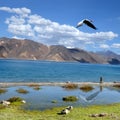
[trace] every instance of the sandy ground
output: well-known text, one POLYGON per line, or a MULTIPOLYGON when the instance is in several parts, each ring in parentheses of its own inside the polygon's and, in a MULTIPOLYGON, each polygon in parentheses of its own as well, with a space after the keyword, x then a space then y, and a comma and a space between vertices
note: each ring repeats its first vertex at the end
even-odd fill
POLYGON ((95 82, 36 82, 38 83, 32 82, 25 82, 27 83, 23 82, 9 82, 11 83, 5 82, 1 82, 0 85, 0 87, 4 87, 15 86, 28 86, 33 85, 48 86, 63 86, 67 84, 77 84, 79 86, 85 85, 98 86, 107 86, 120 85, 120 82, 105 82, 101 83, 97 82, 99 83, 95 82))

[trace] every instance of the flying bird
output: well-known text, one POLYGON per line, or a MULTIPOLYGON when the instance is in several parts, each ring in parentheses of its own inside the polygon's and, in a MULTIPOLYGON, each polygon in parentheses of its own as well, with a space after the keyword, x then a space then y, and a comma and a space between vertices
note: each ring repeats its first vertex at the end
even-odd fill
POLYGON ((97 28, 93 25, 91 20, 85 19, 81 21, 77 24, 76 28, 77 28, 83 25, 84 24, 85 24, 90 27, 96 30, 97 28))

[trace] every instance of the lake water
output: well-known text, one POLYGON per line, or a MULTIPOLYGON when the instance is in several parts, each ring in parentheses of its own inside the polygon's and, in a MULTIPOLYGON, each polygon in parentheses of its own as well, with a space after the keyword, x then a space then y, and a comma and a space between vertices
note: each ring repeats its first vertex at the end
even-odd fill
POLYGON ((1 59, 0 62, 0 82, 64 82, 68 81, 77 82, 99 82, 99 78, 102 76, 104 80, 104 81, 108 82, 113 81, 120 81, 120 65, 110 65, 92 64, 82 64, 78 62, 56 62, 42 61, 38 61, 20 60, 9 60, 1 59))
MULTIPOLYGON (((18 60, 9 60, 1 59, 0 62, 0 82, 64 82, 68 81, 75 82, 99 82, 99 78, 102 76, 104 81, 109 82, 118 81, 119 83, 120 79, 120 66, 118 65, 112 65, 90 64, 83 64, 76 62, 60 62, 40 61, 18 60)), ((14 87, 10 87, 6 88, 7 92, 3 94, 0 94, 0 100, 6 99, 4 100, 6 100, 10 98, 10 97, 17 96, 21 97, 27 101, 27 102, 24 106, 25 109, 39 109, 41 110, 48 109, 59 106, 66 106, 70 105, 77 106, 85 106, 97 104, 105 104, 116 103, 120 102, 120 89, 118 89, 107 87, 101 88, 94 86, 94 90, 87 92, 81 91, 79 88, 74 90, 67 90, 59 86, 41 86, 41 90, 35 90, 32 88, 28 86, 12 86, 14 87), (79 98, 77 102, 66 102, 62 101, 62 97, 67 96, 71 96, 69 95, 73 95, 78 97, 79 98), (20 88, 22 88, 27 90, 30 92, 27 94, 20 94, 15 91, 20 88), (57 103, 52 103, 53 99, 57 101, 57 103)))

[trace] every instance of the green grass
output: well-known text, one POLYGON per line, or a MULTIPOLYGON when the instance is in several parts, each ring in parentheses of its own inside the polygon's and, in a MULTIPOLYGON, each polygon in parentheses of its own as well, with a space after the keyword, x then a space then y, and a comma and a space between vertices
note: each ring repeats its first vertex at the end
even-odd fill
POLYGON ((120 104, 108 105, 97 106, 83 107, 77 107, 73 108, 73 110, 67 115, 59 115, 60 111, 64 108, 66 107, 61 107, 48 110, 42 111, 30 111, 21 109, 21 107, 19 106, 17 106, 14 104, 6 108, 0 110, 0 120, 97 120, 95 119, 100 120, 119 120, 120 116, 120 112, 119 107, 120 109, 120 104), (108 115, 104 117, 100 117, 94 118, 95 117, 90 117, 91 114, 96 114, 103 113, 103 112, 108 114, 108 115))

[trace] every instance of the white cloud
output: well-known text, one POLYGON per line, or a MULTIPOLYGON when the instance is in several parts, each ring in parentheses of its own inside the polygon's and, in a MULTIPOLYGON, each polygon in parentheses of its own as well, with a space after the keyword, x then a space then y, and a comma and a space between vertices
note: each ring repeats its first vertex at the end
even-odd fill
POLYGON ((36 15, 30 15, 29 18, 28 23, 36 25, 50 25, 51 23, 51 21, 41 17, 41 16, 34 14, 36 15))
POLYGON ((14 13, 24 16, 24 17, 31 13, 31 10, 27 8, 23 7, 24 8, 14 8, 4 7, 0 7, 0 10, 5 11, 10 13, 14 13))
POLYGON ((106 44, 102 44, 101 43, 100 48, 107 49, 111 48, 110 47, 110 46, 106 44))
POLYGON ((13 15, 9 18, 7 18, 5 23, 8 25, 8 31, 14 35, 19 37, 31 39, 35 40, 42 43, 50 45, 57 44, 63 45, 67 47, 84 47, 87 45, 91 46, 97 43, 98 44, 102 44, 101 47, 102 48, 108 47, 107 45, 103 45, 106 41, 111 40, 119 36, 111 31, 105 32, 87 33, 80 31, 74 27, 69 25, 63 24, 65 25, 60 25, 59 23, 51 21, 52 20, 46 19, 44 18, 39 15, 35 14, 31 14, 31 10, 27 8, 14 8, 4 7, 0 7, 0 11, 1 10, 11 13, 13 13, 16 15, 13 15))
POLYGON ((11 8, 7 7, 0 7, 0 10, 4 11, 11 12, 11 8))
POLYGON ((120 49, 120 43, 114 43, 114 45, 113 43, 111 47, 113 48, 117 48, 120 49))
POLYGON ((14 24, 18 25, 23 24, 25 23, 25 19, 21 17, 17 16, 11 16, 11 17, 6 19, 5 23, 9 25, 10 24, 14 24))
POLYGON ((96 40, 100 40, 104 41, 107 40, 111 40, 116 37, 119 36, 111 31, 108 32, 99 32, 93 33, 88 35, 88 37, 92 38, 96 40))
POLYGON ((23 25, 25 24, 21 25, 23 24, 19 25, 13 24, 9 24, 8 29, 8 31, 16 35, 26 36, 31 37, 35 36, 34 35, 33 31, 31 27, 31 25, 27 24, 23 25))

